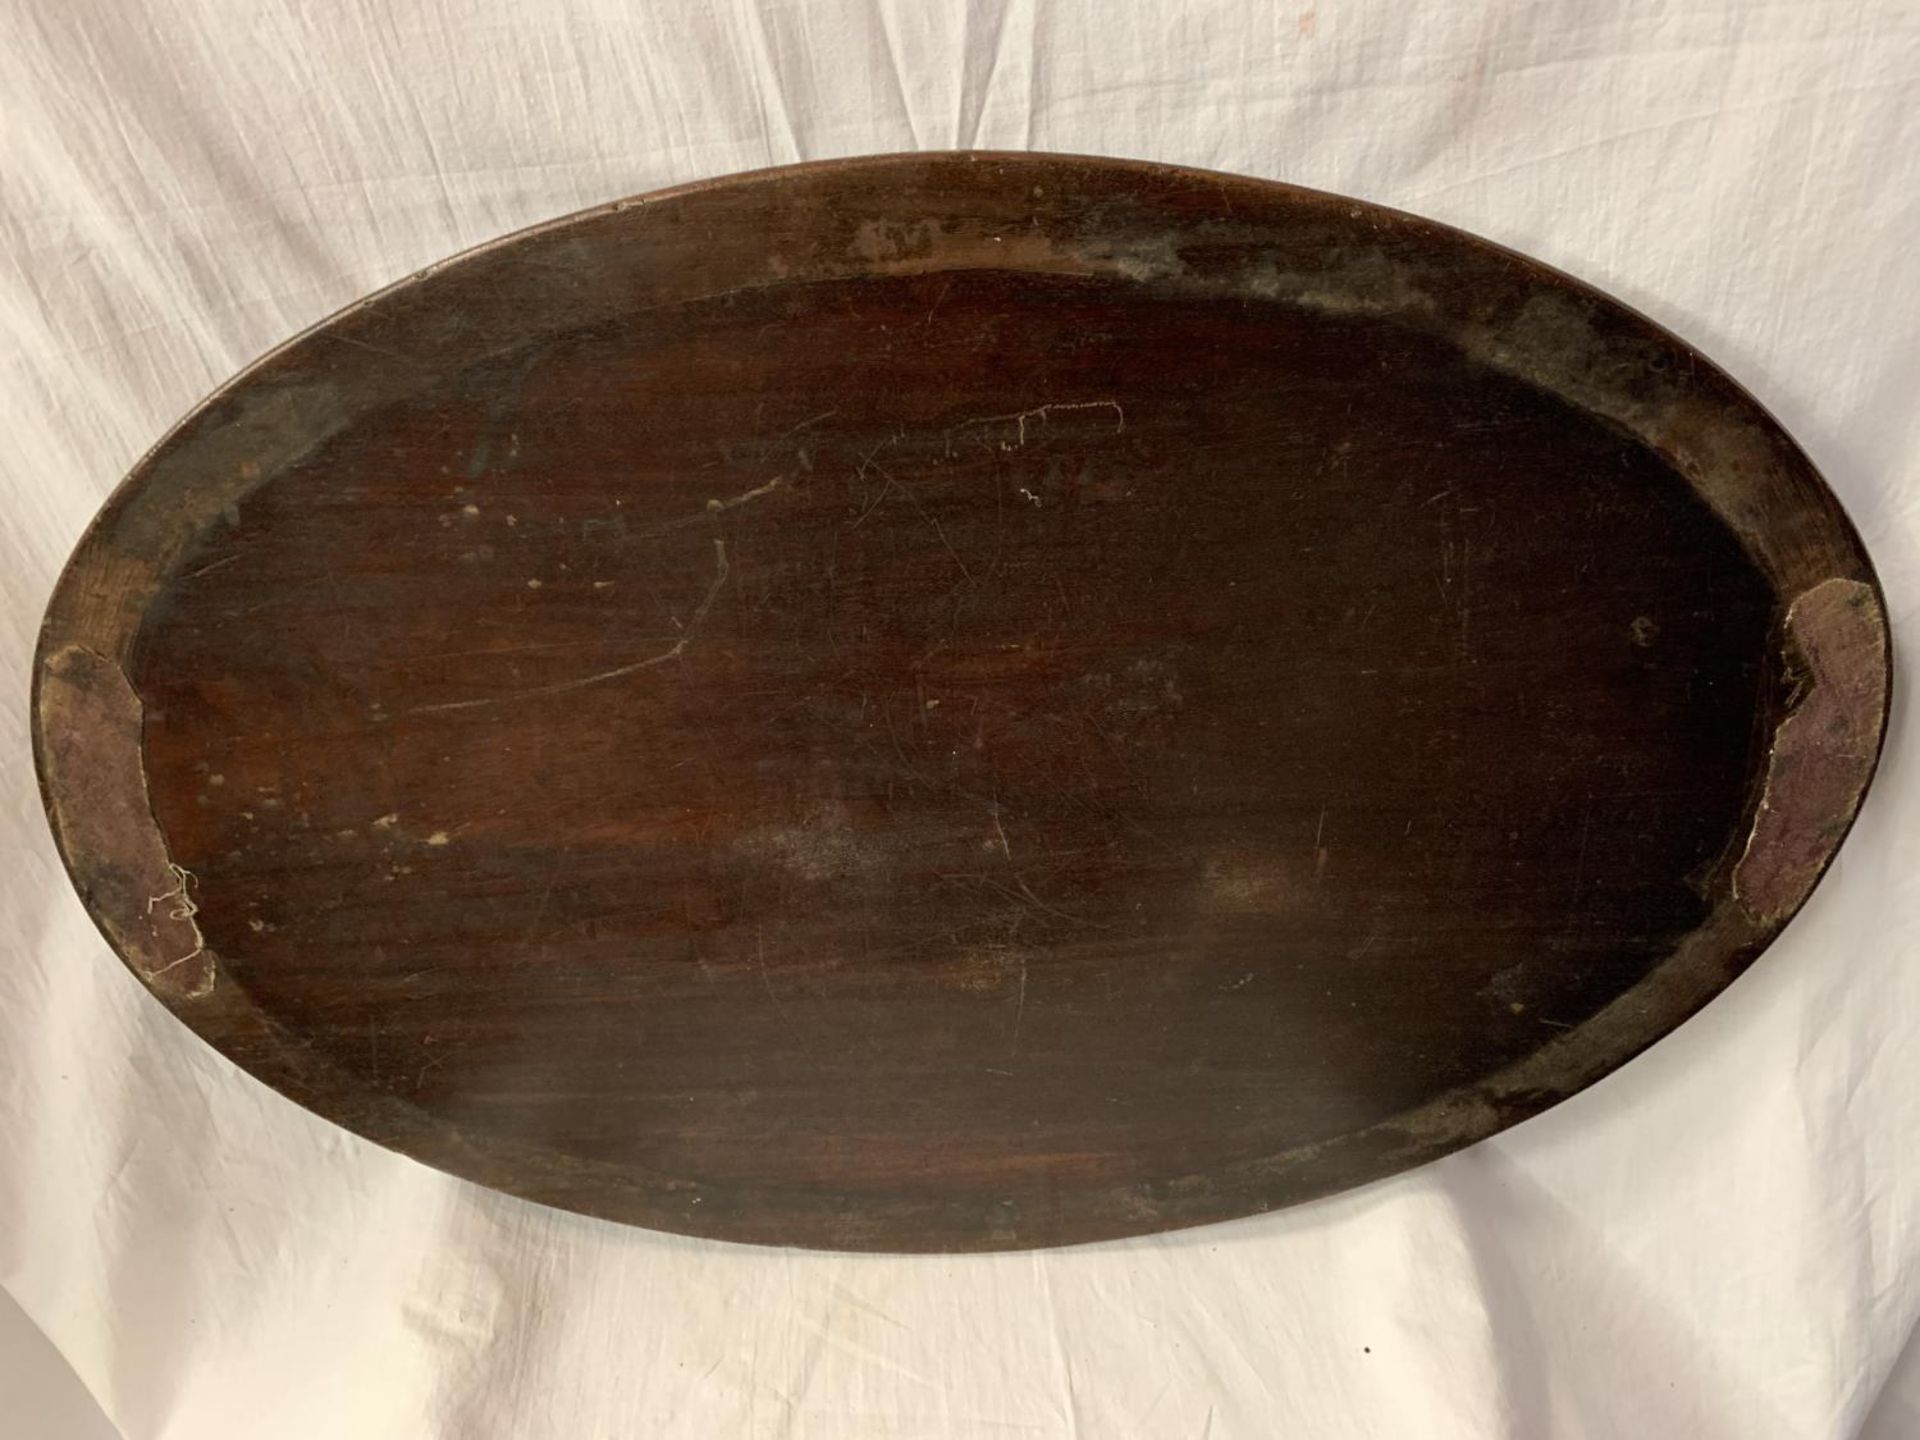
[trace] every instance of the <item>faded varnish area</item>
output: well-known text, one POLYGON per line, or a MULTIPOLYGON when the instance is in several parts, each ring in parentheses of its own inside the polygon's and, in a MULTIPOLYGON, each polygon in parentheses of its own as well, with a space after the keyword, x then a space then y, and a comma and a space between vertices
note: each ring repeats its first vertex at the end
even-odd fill
POLYGON ((1847 828, 1876 754, 1886 697, 1885 628, 1866 558, 1818 478, 1752 403, 1688 349, 1557 275, 1405 217, 1249 181, 1059 158, 916 157, 724 182, 550 228, 392 291, 278 354, 164 445, 84 544, 50 616, 38 722, 49 797, 70 866, 124 955, 202 1033, 275 1085, 383 1141, 489 1183, 599 1214, 750 1240, 908 1249, 1055 1243, 1251 1212, 1390 1172, 1527 1115, 1629 1057, 1726 984, 1800 904, 1847 828), (67 716, 84 701, 113 765, 90 778, 67 716))

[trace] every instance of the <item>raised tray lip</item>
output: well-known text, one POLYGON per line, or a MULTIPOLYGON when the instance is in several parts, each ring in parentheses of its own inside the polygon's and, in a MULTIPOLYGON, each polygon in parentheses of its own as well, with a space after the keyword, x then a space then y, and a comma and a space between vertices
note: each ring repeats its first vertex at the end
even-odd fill
MULTIPOLYGON (((1278 180, 1164 162, 1068 152, 929 149, 829 158, 696 179, 581 209, 481 242, 383 285, 271 347, 198 402, 138 459, 81 533, 50 594, 34 653, 29 696, 32 753, 42 802, 62 865, 108 946, 159 1002, 251 1078, 372 1142, 448 1173, 532 1202, 672 1233, 758 1245, 904 1254, 1020 1250, 1081 1245, 1248 1217, 1381 1181, 1504 1131, 1601 1080, 1676 1029, 1733 981, 1801 911, 1852 831, 1884 752, 1895 682, 1886 597, 1866 546, 1838 497, 1784 426, 1748 388, 1663 324, 1574 275, 1478 234, 1389 206, 1278 180), (51 678, 65 655, 88 648, 70 617, 84 562, 142 487, 155 463, 226 400, 245 391, 308 343, 434 278, 543 236, 710 192, 801 180, 919 172, 945 165, 988 165, 1035 173, 1094 167, 1160 183, 1205 183, 1275 202, 1344 209, 1353 217, 1516 266, 1546 285, 1600 307, 1659 346, 1682 356, 1782 446, 1831 504, 1826 520, 1851 563, 1854 607, 1867 610, 1871 645, 1847 657, 1873 689, 1850 797, 1826 819, 1818 864, 1792 901, 1756 919, 1714 913, 1643 979, 1594 1016, 1516 1064, 1362 1130, 1238 1165, 1140 1186, 1070 1192, 1052 1216, 1011 1228, 974 1205, 888 1196, 884 1226, 838 1195, 654 1176, 492 1136, 468 1137, 430 1109, 361 1087, 360 1077, 318 1057, 232 983, 196 993, 155 983, 89 898, 90 860, 62 819, 66 795, 52 752, 47 706, 51 678), (1300 1166, 1324 1166, 1345 1148, 1364 1171, 1301 1185, 1300 1166), (779 1210, 789 1223, 779 1236, 759 1218, 738 1219, 735 1206, 740 1199, 779 1210), (1551 1051, 1550 1084, 1528 1073, 1551 1051)), ((1784 616, 1816 586, 1781 600, 1784 616)))

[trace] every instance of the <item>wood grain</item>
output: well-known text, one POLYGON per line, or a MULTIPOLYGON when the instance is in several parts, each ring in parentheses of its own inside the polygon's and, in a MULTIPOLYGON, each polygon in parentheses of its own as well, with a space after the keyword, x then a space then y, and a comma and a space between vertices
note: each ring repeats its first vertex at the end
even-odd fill
POLYGON ((1458 233, 1353 202, 1239 178, 1071 157, 958 155, 839 162, 714 182, 586 214, 485 249, 376 296, 275 353, 205 405, 146 460, 87 535, 48 612, 35 723, 49 812, 80 891, 135 972, 207 1040, 304 1104, 430 1163, 545 1202, 664 1228, 764 1242, 888 1249, 993 1248, 1079 1241, 1245 1214, 1374 1178, 1482 1137, 1592 1081, 1682 1020, 1745 967, 1805 898, 1856 811, 1879 746, 1889 681, 1884 608, 1860 543, 1806 459, 1745 393, 1681 342, 1567 278, 1458 233))

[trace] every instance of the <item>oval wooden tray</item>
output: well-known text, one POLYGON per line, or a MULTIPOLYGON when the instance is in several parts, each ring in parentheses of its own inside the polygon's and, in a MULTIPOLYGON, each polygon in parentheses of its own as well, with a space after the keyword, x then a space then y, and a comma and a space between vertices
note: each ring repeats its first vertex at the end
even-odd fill
POLYGON ((1879 749, 1890 676, 1883 602, 1857 536, 1808 461, 1748 395, 1681 341, 1568 277, 1456 231, 1348 200, 1231 176, 1051 155, 927 155, 850 161, 723 179, 589 212, 475 251, 361 302, 270 355, 201 407, 142 462, 85 536, 50 605, 38 661, 34 733, 47 808, 73 880, 117 952, 184 1023, 259 1079, 379 1143, 519 1196, 665 1229, 775 1243, 914 1251, 1068 1243, 1248 1214, 1380 1177, 1481 1138, 1589 1084, 1679 1023, 1747 965, 1803 902, 1851 823, 1879 749))

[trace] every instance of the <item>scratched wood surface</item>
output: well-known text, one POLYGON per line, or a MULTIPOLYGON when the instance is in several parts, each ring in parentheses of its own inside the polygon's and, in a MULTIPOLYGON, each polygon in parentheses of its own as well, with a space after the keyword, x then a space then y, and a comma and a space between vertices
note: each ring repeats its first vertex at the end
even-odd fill
POLYGON ((149 455, 84 540, 51 605, 37 675, 36 736, 50 815, 76 884, 128 965, 193 1028, 271 1085, 383 1143, 507 1191, 617 1219, 744 1240, 882 1249, 987 1248, 1079 1241, 1251 1213, 1378 1177, 1492 1133, 1594 1080, 1681 1021, 1747 965, 1805 898, 1852 819, 1877 753, 1889 678, 1882 601, 1854 532, 1804 457, 1741 390, 1684 344, 1565 277, 1455 232, 1353 202, 1238 178, 1063 157, 919 156, 832 164, 716 182, 595 212, 493 246, 376 296, 267 358, 149 455))

